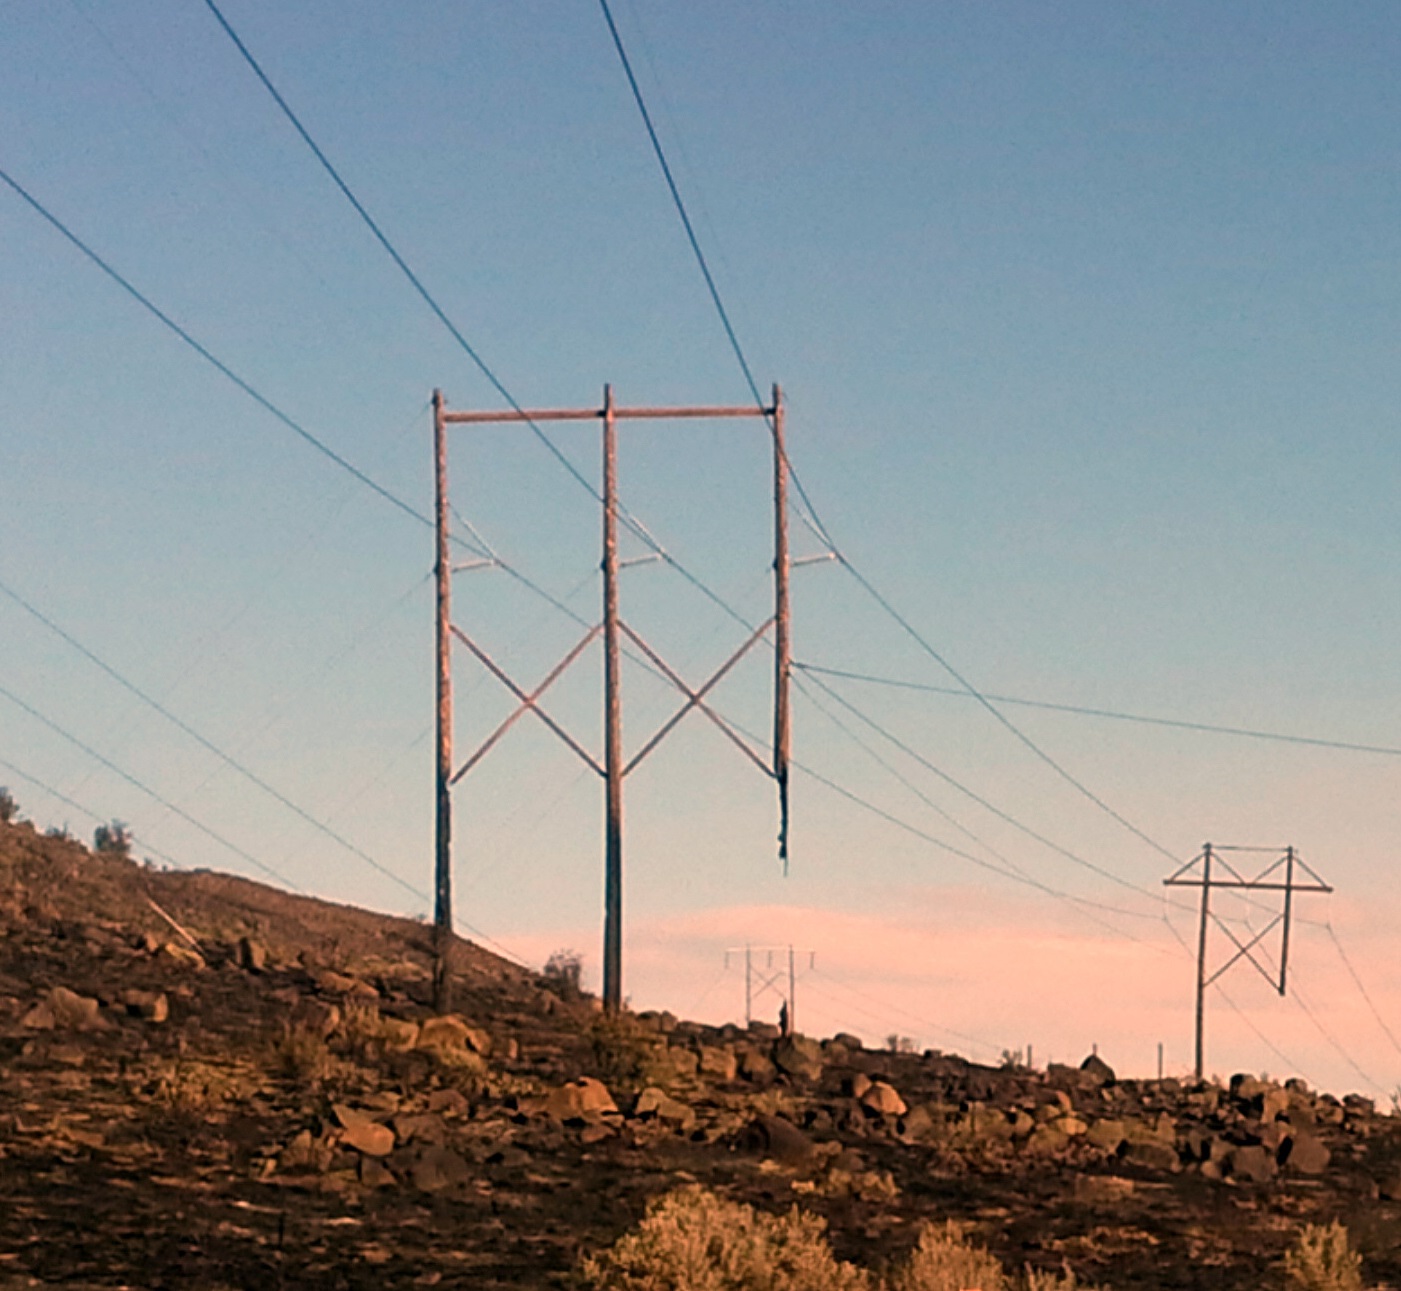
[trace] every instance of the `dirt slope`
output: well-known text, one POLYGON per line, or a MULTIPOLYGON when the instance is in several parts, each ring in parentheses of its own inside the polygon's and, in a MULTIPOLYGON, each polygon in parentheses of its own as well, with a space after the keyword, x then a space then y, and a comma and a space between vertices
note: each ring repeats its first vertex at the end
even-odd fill
POLYGON ((827 1216, 838 1254, 874 1266, 912 1243, 920 1219, 963 1218, 1008 1266, 1072 1267, 1085 1279, 1121 1289, 1278 1286, 1277 1258, 1305 1220, 1343 1217, 1363 1250, 1372 1281, 1401 1282, 1401 1124, 1366 1104, 1239 1077, 1230 1088, 1116 1080, 1104 1064, 1039 1071, 985 1069, 951 1056, 869 1052, 852 1036, 820 1041, 691 1025, 666 1015, 604 1019, 588 1001, 465 943, 460 948, 456 1016, 434 1020, 428 1006, 430 932, 421 924, 285 894, 227 875, 162 873, 15 825, 0 825, 0 1286, 176 1287, 567 1286, 579 1253, 614 1241, 657 1193, 692 1179, 768 1209, 801 1204, 827 1216), (193 936, 190 946, 151 902, 193 936))

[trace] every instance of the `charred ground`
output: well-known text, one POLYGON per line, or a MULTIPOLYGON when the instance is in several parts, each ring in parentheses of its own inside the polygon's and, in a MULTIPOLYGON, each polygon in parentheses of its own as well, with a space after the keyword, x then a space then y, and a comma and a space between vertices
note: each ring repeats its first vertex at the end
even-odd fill
POLYGON ((1366 1103, 1239 1076, 1226 1086, 1119 1080, 1102 1064, 1037 1071, 980 1067, 951 1055, 872 1052, 851 1036, 820 1040, 706 1027, 659 1014, 603 1018, 592 1000, 464 942, 457 947, 457 1015, 434 1021, 429 1006, 431 931, 421 924, 280 892, 228 875, 163 872, 13 823, 0 825, 0 1286, 267 1287, 469 1286, 491 1288, 568 1285, 580 1254, 615 1241, 655 1195, 689 1181, 770 1210, 800 1205, 827 1217, 836 1253, 874 1268, 912 1243, 921 1219, 963 1219, 1007 1266, 1071 1267, 1085 1280, 1122 1289, 1277 1285, 1277 1260, 1305 1222, 1342 1218, 1365 1257, 1370 1280, 1401 1284, 1401 1122, 1366 1103))

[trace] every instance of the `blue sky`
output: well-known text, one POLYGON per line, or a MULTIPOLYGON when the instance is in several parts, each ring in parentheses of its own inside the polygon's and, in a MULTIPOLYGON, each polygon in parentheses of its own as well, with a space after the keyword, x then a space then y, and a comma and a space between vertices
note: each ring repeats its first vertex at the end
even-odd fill
MULTIPOLYGON (((620 0, 614 14, 756 376, 786 387, 793 461, 843 551, 973 683, 994 693, 1382 745, 1400 745, 1398 489, 1398 18, 1390 6, 1256 5, 659 5, 620 0)), ((431 883, 431 535, 316 454, 151 320, 7 190, 0 243, 0 577, 131 680, 409 884, 431 883)), ((771 789, 703 722, 691 721, 628 784, 632 997, 732 1017, 740 995, 722 972, 725 945, 801 939, 866 999, 864 1021, 833 1002, 811 1022, 938 1041, 937 1023, 1000 1045, 1071 1053, 1114 1033, 1141 1070, 1161 1038, 1175 1063, 1189 1062, 1191 966, 1161 918, 1166 857, 1095 809, 969 700, 833 682, 850 702, 1019 821, 1122 880, 1115 884, 992 817, 887 745, 882 752, 938 808, 1056 891, 1132 910, 1101 924, 903 832, 809 780, 796 783, 793 873, 776 869, 771 789), (1016 986, 993 963, 949 977, 935 961, 968 940, 1029 948, 1016 986)), ((745 395, 595 4, 278 6, 228 0, 223 11, 360 198, 517 399, 530 406, 592 404, 610 380, 624 403, 740 402, 745 395)), ((428 392, 440 385, 455 408, 501 405, 335 190, 202 3, 65 1, 0 17, 0 165, 265 396, 416 508, 431 505, 428 392)), ((1313 913, 1332 919, 1386 1019, 1398 1017, 1395 759, 1005 708, 1023 731, 1175 858, 1190 859, 1202 841, 1296 844, 1340 890, 1313 913)), ((3 598, 4 685, 187 813, 308 891, 383 908, 419 911, 424 902, 241 780, 3 598)), ((523 723, 458 796, 458 915, 528 959, 574 944, 595 971, 599 901, 599 786, 545 731, 523 723)), ((755 427, 628 426, 620 466, 628 504, 680 560, 751 618, 767 612, 767 455, 755 427)), ((506 556, 587 618, 598 613, 594 504, 524 431, 456 434, 453 501, 506 556)), ((1339 1042, 1248 977, 1229 979, 1233 998, 1299 1069, 1339 1086, 1397 1087, 1401 1063, 1322 929, 1305 924, 1295 954, 1301 990, 1339 1042)), ((248 864, 3 700, 0 756, 183 863, 247 871, 248 864)), ((797 572, 795 646, 799 659, 941 685, 950 681, 835 564, 797 572)), ((569 647, 576 628, 496 572, 459 576, 456 619, 529 681, 569 647)), ((690 677, 702 677, 733 648, 736 628, 672 572, 642 565, 627 572, 624 612, 690 677)), ((798 759, 901 819, 992 860, 800 696, 798 759)), ((459 748, 468 749, 510 706, 459 656, 459 748)), ((1256 1033, 1221 1005, 1211 1051, 1224 1067, 1282 1068, 1256 1033)), ((765 730, 769 659, 756 653, 718 695, 739 722, 765 730)), ((591 657, 560 686, 553 708, 596 743, 598 663, 591 657)), ((674 703, 645 673, 628 669, 627 732, 635 748, 674 703)), ((33 819, 88 835, 93 821, 8 772, 2 775, 33 819)), ((597 436, 573 426, 559 446, 594 479, 597 436)))

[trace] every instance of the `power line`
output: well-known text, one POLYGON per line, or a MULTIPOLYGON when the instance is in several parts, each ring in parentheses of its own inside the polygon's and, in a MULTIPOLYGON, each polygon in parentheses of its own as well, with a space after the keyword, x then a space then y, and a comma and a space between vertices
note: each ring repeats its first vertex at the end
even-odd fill
POLYGON ((1394 1048, 1401 1054, 1401 1042, 1383 1018, 1374 1001, 1353 964, 1329 919, 1323 924, 1340 956, 1372 1015, 1394 1048))
POLYGON ((24 187, 4 170, 0 168, 0 179, 84 256, 169 330, 262 408, 309 445, 384 500, 425 526, 434 527, 431 519, 375 480, 275 405, 220 359, 87 244, 24 187))
POLYGON ((1069 850, 1024 824, 1008 813, 966 786, 936 766, 916 750, 852 704, 831 687, 814 677, 815 684, 880 736, 932 773, 997 817, 1039 843, 1076 864, 1141 895, 1154 896, 1152 892, 1069 850))
MULTIPOLYGON (((600 6, 633 96, 696 262, 703 276, 712 302, 755 402, 762 407, 763 401, 754 375, 712 274, 656 130, 607 0, 600 0, 600 6)), ((821 538, 835 554, 836 547, 812 504, 800 477, 788 459, 789 475, 821 538)))
MULTIPOLYGON (((65 794, 5 759, 0 758, 0 766, 62 803, 78 811, 99 823, 106 823, 108 818, 96 812, 90 807, 65 794)), ((182 869, 187 868, 184 864, 146 842, 136 835, 131 835, 131 841, 137 844, 145 851, 172 866, 182 869)))
MULTIPOLYGON (((526 415, 522 406, 446 312, 347 183, 265 72, 248 47, 212 0, 205 0, 206 5, 245 61, 325 171, 387 254, 431 311, 507 405, 523 418, 525 424, 568 473, 601 504, 601 493, 537 423, 526 415)), ((641 522, 621 507, 620 516, 638 537, 660 556, 666 557, 666 552, 641 522)))
POLYGON ((65 629, 0 579, 0 592, 42 624, 118 684, 242 777, 324 835, 412 894, 427 899, 419 890, 364 851, 308 812, 245 765, 230 755, 177 715, 110 665, 65 629))
MULTIPOLYGON (((1001 713, 917 631, 909 621, 839 549, 789 463, 794 483, 834 556, 877 604, 930 656, 1022 744, 1090 802, 1160 854, 1174 861, 1176 856, 1107 803, 1001 713)), ((606 0, 599 2, 648 136, 714 304, 755 399, 761 402, 758 388, 707 263, 684 204, 606 0)))
MULTIPOLYGON (((1010 696, 985 692, 986 698, 994 702, 1078 715, 1207 733, 1391 756, 1401 756, 1401 747, 1375 745, 1154 716, 1010 696)), ((793 667, 804 672, 900 689, 966 698, 970 697, 965 689, 906 680, 794 661, 793 667)))
POLYGON ((297 892, 303 891, 295 883, 259 859, 210 828, 85 743, 6 688, 0 685, 0 695, 128 783, 219 844, 256 867, 265 874, 297 892))

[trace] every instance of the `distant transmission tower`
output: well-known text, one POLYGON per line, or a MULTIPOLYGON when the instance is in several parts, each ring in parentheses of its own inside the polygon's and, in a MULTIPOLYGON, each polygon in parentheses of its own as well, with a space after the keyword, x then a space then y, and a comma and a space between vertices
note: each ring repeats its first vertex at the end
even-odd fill
POLYGON ((1195 1031, 1195 1076, 1201 1081, 1204 1071, 1205 989, 1244 957, 1282 997, 1285 993, 1294 893, 1330 893, 1334 891, 1304 862, 1293 846, 1282 849, 1214 846, 1207 842, 1198 856, 1163 881, 1165 885, 1201 888, 1200 918, 1197 961, 1195 1031), (1231 928, 1210 909, 1210 896, 1213 889, 1230 889, 1254 892, 1283 892, 1282 910, 1248 941, 1242 942, 1231 928), (1206 968, 1209 924, 1213 922, 1232 941, 1237 951, 1208 976, 1206 968), (1263 853, 1275 854, 1277 858, 1255 877, 1248 879, 1241 875, 1223 853, 1263 853), (1255 958, 1255 950, 1276 927, 1281 927, 1278 979, 1255 958), (1301 870, 1310 881, 1299 882, 1295 874, 1301 870))
MULTIPOLYGON (((754 1019, 755 1004, 766 997, 779 999, 781 1025, 786 1032, 796 1032, 796 991, 798 976, 796 965, 797 957, 793 945, 758 946, 748 945, 741 948, 730 948, 725 951, 725 968, 729 968, 732 957, 742 957, 745 973, 745 1024, 747 1028, 754 1019)), ((807 950, 808 968, 814 968, 815 952, 807 950)))
POLYGON ((774 385, 772 406, 616 407, 611 386, 605 386, 601 408, 467 412, 448 411, 440 391, 433 394, 437 541, 437 723, 434 995, 438 1010, 450 1008, 452 789, 526 712, 532 713, 605 782, 605 820, 603 1002, 609 1011, 622 1007, 623 781, 692 709, 702 712, 778 787, 780 858, 787 862, 791 655, 789 589, 791 565, 788 544, 788 464, 784 443, 784 407, 780 388, 774 385), (773 448, 774 548, 774 612, 701 686, 687 684, 619 614, 617 423, 622 420, 721 419, 761 417, 771 430, 773 448), (451 618, 451 576, 455 571, 493 562, 471 561, 457 568, 450 563, 446 432, 449 425, 589 420, 602 423, 602 618, 531 691, 519 685, 451 618), (517 698, 518 708, 455 770, 452 759, 452 641, 454 637, 517 698), (772 628, 775 653, 773 740, 771 750, 756 749, 707 703, 706 696, 772 628), (604 753, 601 761, 539 705, 543 694, 601 635, 604 653, 604 753), (686 699, 679 709, 626 762, 623 749, 620 644, 623 636, 686 699))

